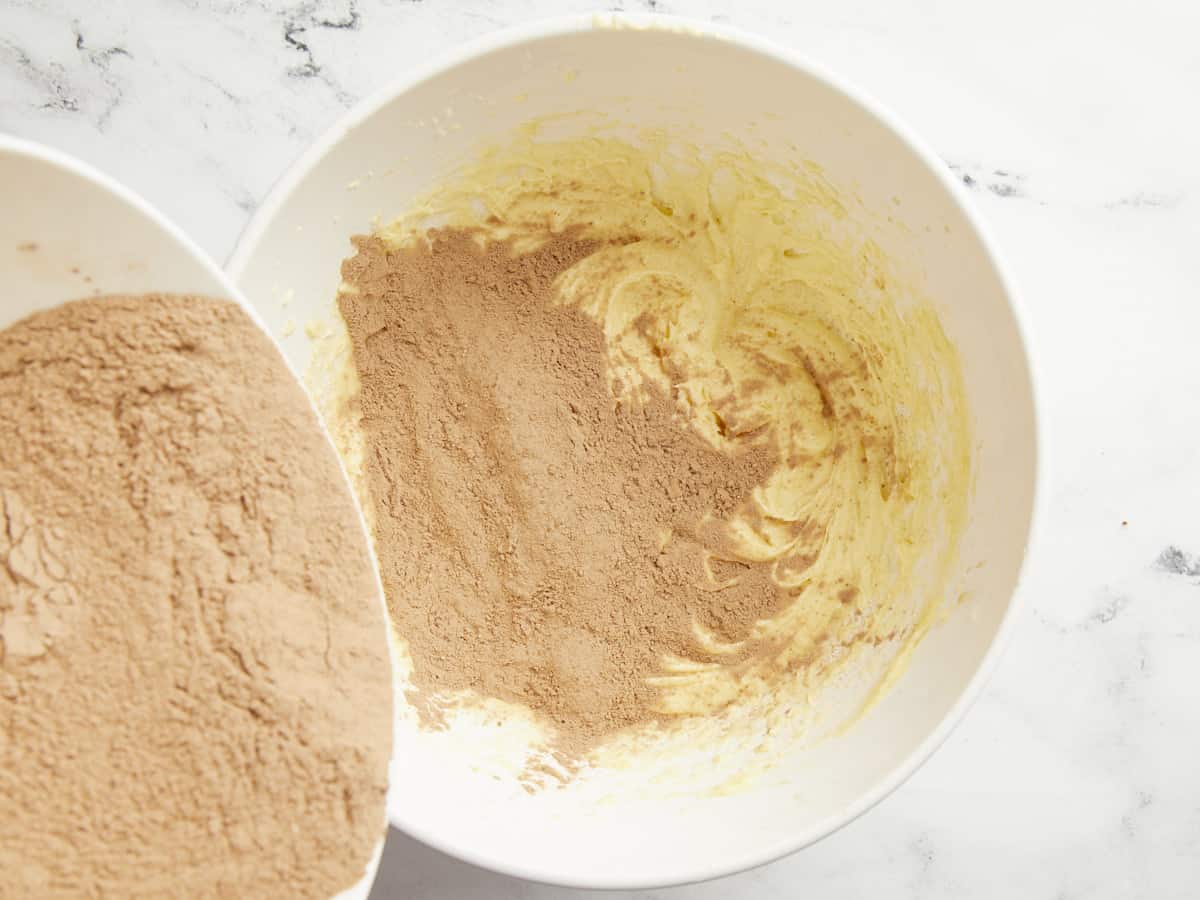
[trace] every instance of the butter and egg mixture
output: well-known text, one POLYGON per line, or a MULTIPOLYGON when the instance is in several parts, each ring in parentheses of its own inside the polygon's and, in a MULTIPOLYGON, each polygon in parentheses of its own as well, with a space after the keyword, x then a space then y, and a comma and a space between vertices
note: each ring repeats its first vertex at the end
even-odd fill
POLYGON ((375 535, 399 636, 409 646, 415 695, 452 705, 482 695, 547 712, 561 738, 586 711, 561 700, 574 690, 588 703, 614 684, 613 715, 586 728, 584 745, 598 745, 622 731, 769 706, 773 696, 809 694, 860 656, 870 658, 873 690, 885 689, 956 588, 958 543, 967 521, 971 466, 968 412, 959 359, 932 306, 898 276, 883 251, 854 225, 855 209, 813 166, 768 166, 738 149, 702 151, 651 132, 630 140, 601 134, 551 141, 532 126, 455 173, 400 219, 376 231, 346 265, 340 304, 349 329, 361 392, 411 406, 393 419, 356 405, 366 460, 397 459, 392 471, 358 479, 374 522, 390 516, 405 526, 375 535), (633 435, 628 442, 583 437, 534 472, 531 462, 582 421, 588 385, 563 388, 567 364, 553 351, 555 369, 525 377, 547 355, 527 336, 540 329, 547 335, 583 334, 562 352, 582 359, 595 347, 598 407, 589 426, 633 435), (470 441, 461 434, 433 448, 419 429, 446 431, 476 421, 483 436, 471 460, 484 486, 458 499, 396 487, 452 471, 441 463, 470 441), (537 532, 540 544, 521 560, 523 532, 501 522, 542 507, 560 510, 588 492, 614 492, 631 467, 669 474, 618 502, 598 502, 537 532), (460 412, 436 422, 411 398, 467 356, 463 375, 436 388, 460 412), (422 364, 421 328, 449 343, 422 383, 381 383, 422 364), (506 291, 514 297, 513 316, 535 315, 506 339, 503 321, 469 334, 506 291), (470 527, 487 528, 469 542, 446 509, 451 502, 471 503, 470 527), (625 553, 589 558, 584 549, 619 534, 625 553), (477 572, 436 600, 432 585, 474 565, 477 572), (590 516, 627 517, 590 539, 590 516), (650 427, 678 430, 679 442, 637 437, 650 427), (486 420, 470 412, 483 396, 490 411, 486 420), (561 537, 563 552, 551 561, 544 557, 561 537), (424 311, 401 315, 405 297, 424 311), (654 503, 676 510, 656 518, 654 503), (505 399, 522 383, 523 399, 505 399), (508 486, 490 498, 492 482, 508 486))

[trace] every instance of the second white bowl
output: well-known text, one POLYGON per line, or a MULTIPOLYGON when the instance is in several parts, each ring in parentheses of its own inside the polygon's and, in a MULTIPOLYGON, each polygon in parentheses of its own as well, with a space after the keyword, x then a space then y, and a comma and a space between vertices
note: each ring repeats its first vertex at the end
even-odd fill
MULTIPOLYGON (((0 135, 0 194, 6 201, 0 225, 0 330, 33 313, 91 295, 161 293, 194 294, 231 300, 240 304, 261 328, 265 325, 226 276, 197 245, 149 205, 109 177, 60 152, 33 143, 0 135)), ((337 900, 364 900, 369 895, 383 846, 381 839, 357 884, 339 894, 337 900)))

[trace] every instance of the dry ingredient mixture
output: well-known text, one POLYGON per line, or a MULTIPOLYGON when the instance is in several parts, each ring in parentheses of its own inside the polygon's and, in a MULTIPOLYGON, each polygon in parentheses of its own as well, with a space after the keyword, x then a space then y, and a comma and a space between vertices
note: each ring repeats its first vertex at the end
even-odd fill
MULTIPOLYGON (((392 250, 377 238, 358 240, 358 254, 344 265, 344 279, 358 290, 340 297, 359 375, 362 424, 370 451, 365 468, 380 565, 396 626, 415 655, 419 684, 436 691, 467 689, 531 705, 552 719, 567 747, 648 718, 659 692, 644 680, 665 653, 685 656, 693 651, 692 621, 696 618, 727 640, 737 640, 756 619, 771 616, 782 594, 760 573, 717 595, 694 577, 704 567, 706 515, 735 512, 775 465, 771 448, 751 445, 737 454, 723 455, 679 423, 670 398, 656 391, 643 401, 615 404, 607 386, 605 342, 598 326, 582 312, 552 302, 555 277, 598 247, 566 232, 526 255, 467 230, 433 231, 429 242, 392 250)), ((734 573, 747 567, 731 558, 713 563, 734 573)))
POLYGON ((953 588, 958 543, 965 524, 971 471, 969 429, 959 361, 932 307, 910 291, 880 249, 856 227, 848 202, 809 167, 769 168, 738 150, 702 153, 664 135, 543 139, 536 123, 457 172, 396 221, 357 241, 357 254, 344 263, 338 301, 357 381, 348 402, 334 408, 334 428, 358 441, 347 454, 371 522, 392 618, 412 662, 410 697, 428 723, 486 697, 528 706, 550 726, 550 746, 582 751, 643 725, 739 714, 792 742, 796 730, 784 719, 855 658, 871 661, 866 691, 885 691, 953 588))
POLYGON ((270 343, 235 304, 196 297, 152 295, 81 300, 28 318, 0 333, 0 896, 327 897, 358 881, 383 829, 391 710, 389 654, 369 555, 339 469, 301 391, 270 343))

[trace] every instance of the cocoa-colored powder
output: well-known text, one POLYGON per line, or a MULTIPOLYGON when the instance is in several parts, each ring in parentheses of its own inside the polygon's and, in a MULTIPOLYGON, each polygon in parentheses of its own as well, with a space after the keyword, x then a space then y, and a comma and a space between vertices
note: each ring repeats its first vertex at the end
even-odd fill
POLYGON ((716 592, 703 573, 702 547, 721 549, 701 523, 706 513, 727 516, 738 508, 775 465, 774 451, 747 441, 747 451, 731 456, 718 452, 687 426, 672 397, 651 389, 645 402, 617 401, 608 387, 603 331, 586 313, 555 303, 553 280, 562 271, 598 248, 572 231, 549 237, 543 247, 523 255, 471 231, 442 229, 403 249, 374 238, 356 238, 357 254, 345 262, 339 306, 348 328, 360 385, 357 403, 366 443, 365 486, 373 512, 376 550, 393 620, 413 656, 418 708, 438 692, 466 689, 527 705, 553 721, 563 749, 580 749, 604 734, 656 718, 658 691, 645 680, 661 671, 664 653, 703 659, 693 633, 693 619, 729 641, 742 638, 754 622, 775 612, 782 598, 765 571, 751 571, 733 588, 716 592))
POLYGON ((303 394, 271 343, 235 304, 193 297, 147 296, 82 300, 31 317, 0 333, 0 895, 19 897, 326 897, 357 882, 382 831, 390 737, 391 684, 384 621, 365 540, 340 470, 303 394))

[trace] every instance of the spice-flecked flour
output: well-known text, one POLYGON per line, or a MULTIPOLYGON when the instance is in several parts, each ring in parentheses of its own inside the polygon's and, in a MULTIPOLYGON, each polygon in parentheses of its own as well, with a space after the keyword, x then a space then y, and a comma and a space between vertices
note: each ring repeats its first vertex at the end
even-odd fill
POLYGON ((344 479, 301 390, 272 345, 236 305, 202 297, 155 296, 91 298, 32 316, 0 333, 0 897, 323 897, 357 882, 381 834, 391 734, 391 682, 384 623, 367 547, 344 479))
POLYGON ((742 507, 776 461, 773 449, 755 445, 733 455, 718 452, 679 420, 672 398, 653 390, 644 402, 616 403, 607 384, 604 333, 584 312, 554 302, 555 277, 600 247, 567 231, 527 254, 468 229, 445 229, 402 249, 375 238, 356 238, 358 254, 343 264, 343 279, 354 288, 339 295, 360 385, 357 400, 367 446, 365 472, 378 558, 393 620, 413 656, 417 706, 429 715, 432 697, 466 689, 526 705, 553 722, 560 750, 580 750, 609 733, 657 718, 659 690, 646 679, 659 672, 663 654, 697 654, 693 620, 728 640, 738 640, 757 619, 769 616, 784 597, 762 574, 736 562, 712 561, 744 577, 718 594, 698 579, 714 544, 708 521, 742 507))

